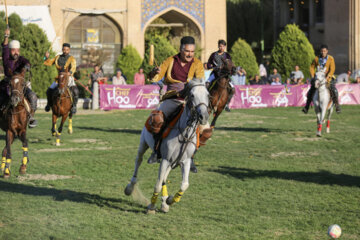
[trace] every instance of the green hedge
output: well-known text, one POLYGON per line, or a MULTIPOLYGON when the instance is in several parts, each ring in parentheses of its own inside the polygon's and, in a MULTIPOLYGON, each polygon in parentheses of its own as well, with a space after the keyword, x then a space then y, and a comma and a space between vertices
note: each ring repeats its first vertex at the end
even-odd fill
POLYGON ((120 68, 121 69, 123 74, 127 77, 127 83, 129 84, 133 84, 134 82, 134 76, 140 67, 142 63, 142 61, 141 57, 137 51, 132 45, 129 45, 122 49, 121 53, 118 57, 117 63, 116 64, 116 68, 120 68))
POLYGON ((250 76, 255 76, 253 75, 259 74, 259 70, 255 55, 250 46, 246 41, 240 38, 239 38, 234 44, 231 49, 230 54, 232 58, 233 63, 237 66, 242 66, 240 67, 244 68, 247 73, 247 78, 248 80, 250 76))
POLYGON ((272 68, 277 68, 283 79, 289 78, 291 73, 294 69, 295 65, 298 65, 306 78, 310 77, 309 71, 311 63, 315 57, 314 51, 313 47, 303 32, 299 28, 296 24, 287 24, 285 28, 280 34, 278 39, 272 51, 271 60, 271 64, 272 68))

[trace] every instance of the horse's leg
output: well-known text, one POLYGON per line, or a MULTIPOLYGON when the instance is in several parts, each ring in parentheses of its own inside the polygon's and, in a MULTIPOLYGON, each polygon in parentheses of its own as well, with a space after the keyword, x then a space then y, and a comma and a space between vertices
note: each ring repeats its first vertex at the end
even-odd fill
POLYGON ((168 167, 171 167, 168 160, 164 159, 161 162, 159 170, 159 173, 157 181, 155 185, 153 195, 151 199, 151 203, 148 205, 147 212, 150 213, 155 213, 156 206, 155 205, 159 194, 162 189, 162 183, 164 182, 164 178, 168 167))
POLYGON ((4 172, 4 178, 9 178, 11 173, 10 169, 11 161, 11 145, 14 139, 14 135, 13 134, 9 129, 6 133, 6 160, 4 172))
POLYGON ((140 138, 140 142, 139 144, 138 151, 135 162, 135 167, 134 171, 133 176, 130 183, 127 186, 124 191, 126 195, 131 195, 134 189, 134 185, 136 184, 137 180, 137 178, 138 170, 143 160, 143 156, 146 151, 149 147, 146 142, 145 139, 145 130, 143 130, 140 138))
POLYGON ((211 123, 211 124, 212 129, 215 125, 217 119, 220 114, 219 112, 218 114, 217 110, 214 114, 214 117, 211 123))
POLYGON ((57 117, 53 112, 52 117, 52 126, 51 133, 52 131, 52 136, 56 136, 57 131, 56 126, 57 117))
POLYGON ((26 136, 26 131, 23 131, 20 135, 20 139, 22 142, 23 155, 22 164, 20 167, 19 172, 21 174, 26 174, 27 163, 29 162, 28 153, 28 142, 26 136))
POLYGON ((327 122, 327 127, 326 132, 329 133, 330 133, 330 119, 333 112, 333 107, 334 105, 332 104, 328 111, 327 122))
POLYGON ((64 123, 66 120, 68 116, 68 112, 67 114, 63 115, 61 119, 61 122, 56 135, 56 146, 60 146, 60 138, 62 131, 64 123))
POLYGON ((72 113, 69 114, 69 118, 68 123, 69 121, 68 126, 68 133, 71 134, 73 133, 72 120, 72 113))
POLYGON ((175 195, 174 197, 170 196, 167 200, 167 204, 170 205, 171 205, 176 202, 179 202, 182 196, 187 189, 189 185, 189 175, 191 162, 191 158, 189 158, 185 160, 182 166, 182 181, 180 189, 175 195))
POLYGON ((167 213, 169 210, 169 206, 166 201, 167 201, 168 197, 169 197, 168 194, 166 183, 167 178, 171 170, 171 166, 168 166, 168 167, 165 173, 164 180, 162 184, 162 199, 161 208, 160 210, 165 213, 167 213))
POLYGON ((0 170, 2 175, 4 172, 6 161, 6 146, 5 146, 2 152, 2 157, 0 170))

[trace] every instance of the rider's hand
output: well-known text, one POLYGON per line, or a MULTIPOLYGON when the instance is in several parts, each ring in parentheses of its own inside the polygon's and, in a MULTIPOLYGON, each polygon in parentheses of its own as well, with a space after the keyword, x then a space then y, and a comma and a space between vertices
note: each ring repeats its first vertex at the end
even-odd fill
POLYGON ((156 75, 160 73, 160 68, 157 67, 155 68, 148 74, 148 77, 151 81, 155 76, 156 75))
POLYGON ((8 28, 6 28, 4 33, 5 35, 5 36, 9 37, 10 35, 10 29, 8 28))
POLYGON ((49 58, 50 53, 47 51, 46 50, 45 57, 48 58, 49 58))
POLYGON ((24 68, 27 69, 25 70, 29 72, 31 67, 30 68, 30 64, 26 64, 24 68))

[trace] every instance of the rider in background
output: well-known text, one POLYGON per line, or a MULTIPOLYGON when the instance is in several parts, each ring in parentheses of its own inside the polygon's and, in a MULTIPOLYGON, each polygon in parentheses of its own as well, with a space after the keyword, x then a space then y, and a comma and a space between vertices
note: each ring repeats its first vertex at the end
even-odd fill
MULTIPOLYGON (((46 59, 44 62, 44 65, 49 66, 55 65, 58 73, 65 72, 67 68, 70 71, 68 72, 69 76, 68 87, 69 87, 73 97, 73 105, 71 111, 74 115, 77 111, 76 107, 79 96, 79 91, 75 83, 73 76, 76 70, 76 61, 74 57, 70 55, 70 43, 64 43, 62 47, 63 54, 59 55, 52 59, 49 59, 49 52, 47 51, 45 55, 46 59)), ((50 111, 50 107, 52 106, 52 97, 54 90, 58 85, 55 80, 47 90, 46 95, 47 93, 47 104, 45 108, 46 112, 50 111)))
POLYGON ((311 87, 307 94, 307 100, 306 105, 302 110, 305 114, 307 113, 316 89, 315 86, 315 80, 314 78, 316 69, 319 65, 322 68, 326 67, 326 75, 327 83, 330 88, 330 94, 335 105, 337 114, 338 113, 342 112, 341 111, 338 100, 338 92, 335 86, 336 81, 335 80, 334 76, 335 68, 335 63, 334 58, 330 55, 328 55, 328 46, 324 44, 320 46, 320 55, 315 57, 310 67, 310 74, 312 79, 311 82, 311 87))
MULTIPOLYGON (((4 41, 2 45, 2 55, 3 65, 5 77, 0 83, 0 106, 2 107, 6 100, 9 96, 8 90, 10 81, 13 75, 17 73, 21 73, 22 69, 25 68, 28 72, 30 69, 30 62, 24 57, 20 55, 20 42, 17 40, 12 40, 9 44, 10 29, 7 28, 5 31, 4 41)), ((37 98, 35 93, 31 89, 31 84, 32 83, 28 82, 24 90, 24 95, 29 102, 31 110, 30 114, 29 123, 29 127, 32 128, 37 126, 37 122, 34 117, 37 106, 37 98)))
MULTIPOLYGON (((195 49, 195 39, 190 36, 184 36, 180 42, 180 53, 174 56, 167 58, 159 67, 152 70, 149 74, 149 79, 153 82, 159 82, 163 77, 165 83, 167 86, 167 91, 163 97, 162 102, 158 109, 164 114, 165 118, 170 118, 175 111, 184 103, 184 99, 181 93, 185 86, 191 79, 195 78, 204 79, 204 70, 202 62, 198 59, 194 57, 195 49)), ((147 162, 151 163, 155 163, 160 157, 158 153, 154 151, 147 162)), ((155 141, 155 147, 158 144, 161 134, 153 134, 155 141)), ((194 164, 191 169, 194 173, 197 171, 194 164)), ((162 127, 162 122, 160 127, 162 127)))
MULTIPOLYGON (((218 74, 219 70, 223 67, 225 59, 226 60, 231 60, 231 57, 229 53, 225 52, 226 46, 226 41, 224 40, 219 40, 218 43, 218 51, 212 53, 209 58, 207 64, 207 69, 213 69, 213 70, 208 80, 208 87, 210 87, 212 82, 216 79, 220 77, 218 74)), ((230 112, 228 105, 231 99, 235 92, 235 90, 233 86, 230 81, 230 84, 232 89, 229 96, 225 109, 226 111, 230 112)))

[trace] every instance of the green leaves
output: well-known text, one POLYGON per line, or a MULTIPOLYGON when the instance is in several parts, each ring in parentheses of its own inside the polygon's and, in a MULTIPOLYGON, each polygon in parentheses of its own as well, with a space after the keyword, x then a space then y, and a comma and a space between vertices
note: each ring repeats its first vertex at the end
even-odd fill
POLYGON ((142 61, 141 57, 135 48, 130 44, 125 47, 121 52, 121 53, 118 57, 117 63, 116 64, 116 68, 120 68, 125 76, 127 77, 127 83, 129 84, 133 84, 134 78, 135 73, 136 73, 141 65, 142 61))

